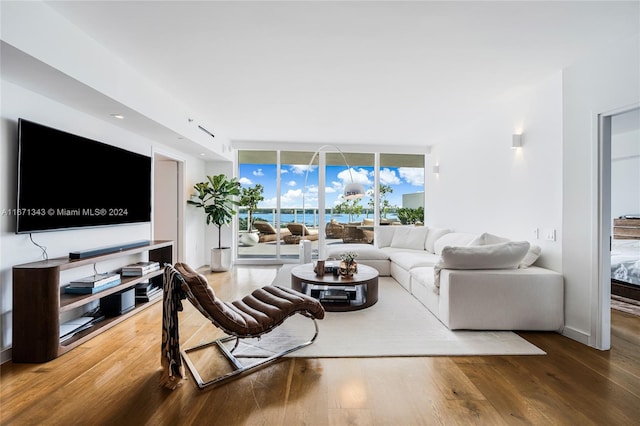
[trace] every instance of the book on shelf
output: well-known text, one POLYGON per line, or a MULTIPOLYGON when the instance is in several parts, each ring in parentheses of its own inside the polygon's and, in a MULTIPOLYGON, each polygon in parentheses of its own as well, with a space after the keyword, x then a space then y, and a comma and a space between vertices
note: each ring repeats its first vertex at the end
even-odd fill
POLYGON ((75 287, 70 285, 64 286, 64 293, 71 294, 94 294, 115 286, 121 283, 121 281, 118 277, 118 279, 99 286, 93 287, 75 287))
POLYGON ((93 326, 97 322, 101 321, 105 318, 104 315, 98 315, 92 316, 86 315, 81 317, 70 320, 64 323, 60 324, 60 341, 61 343, 69 339, 78 333, 93 326))
POLYGON ((101 273, 99 274, 95 274, 90 276, 77 279, 70 281, 69 286, 74 287, 98 287, 110 283, 114 281, 120 280, 120 274, 116 273, 101 273))
POLYGON ((153 261, 144 261, 124 266, 121 271, 122 276, 140 276, 160 269, 160 265, 159 262, 153 261))
POLYGON ((151 289, 145 292, 138 292, 138 289, 136 289, 135 299, 139 302, 148 302, 162 296, 163 290, 159 287, 152 287, 151 289))
POLYGON ((141 282, 140 282, 135 285, 136 292, 146 291, 150 289, 154 286, 154 284, 148 280, 146 280, 141 282))

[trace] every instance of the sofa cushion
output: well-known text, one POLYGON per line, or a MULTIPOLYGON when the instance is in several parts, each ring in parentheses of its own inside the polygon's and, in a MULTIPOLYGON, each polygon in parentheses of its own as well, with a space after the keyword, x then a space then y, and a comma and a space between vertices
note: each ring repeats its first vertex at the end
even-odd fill
POLYGON ((355 251, 358 255, 357 262, 368 259, 371 260, 389 260, 389 256, 386 252, 375 247, 369 244, 332 244, 326 246, 326 250, 325 254, 327 258, 331 258, 340 259, 340 254, 349 251, 355 251))
POLYGON ((508 240, 510 239, 487 233, 483 233, 477 237, 468 245, 486 245, 502 243, 510 241, 508 240))
POLYGON ((517 268, 527 253, 530 247, 530 243, 526 241, 521 241, 517 242, 509 242, 479 246, 458 247, 448 246, 443 248, 438 266, 442 269, 506 269, 517 268))
POLYGON ((536 245, 532 245, 529 249, 527 253, 519 264, 519 268, 527 268, 531 266, 536 262, 539 257, 541 253, 541 247, 536 245))
POLYGON ((397 226, 391 242, 390 247, 395 248, 403 248, 417 250, 424 250, 426 238, 428 233, 428 228, 420 226, 421 227, 407 226, 397 226))
POLYGON ((425 243, 425 248, 428 252, 435 253, 434 245, 436 241, 444 235, 450 233, 451 231, 450 229, 440 228, 429 228, 429 229, 425 243))
POLYGON ((478 238, 477 234, 455 232, 451 232, 442 236, 434 242, 434 254, 441 255, 443 248, 447 246, 466 246, 470 245, 470 243, 478 238))
POLYGON ((390 247, 395 231, 399 227, 393 226, 374 226, 374 245, 379 248, 390 247))
POLYGON ((440 271, 443 269, 475 269, 479 270, 492 269, 516 269, 520 263, 528 252, 530 245, 528 241, 521 241, 519 242, 510 242, 480 246, 456 247, 448 246, 443 249, 440 260, 434 267, 434 274, 435 286, 439 289, 439 283, 440 271))
POLYGON ((407 271, 419 266, 434 266, 439 260, 439 256, 422 250, 392 249, 386 252, 391 261, 398 266, 407 271))

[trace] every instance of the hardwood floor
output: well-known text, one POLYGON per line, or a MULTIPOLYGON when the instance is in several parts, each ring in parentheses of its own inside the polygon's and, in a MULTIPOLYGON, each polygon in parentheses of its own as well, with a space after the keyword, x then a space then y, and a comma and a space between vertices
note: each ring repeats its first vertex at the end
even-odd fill
MULTIPOLYGON (((3 364, 0 370, 1 425, 331 425, 531 424, 540 425, 633 425, 640 420, 640 318, 617 311, 612 312, 612 350, 599 352, 555 333, 527 332, 520 335, 547 352, 544 356, 420 357, 345 359, 288 359, 218 388, 200 391, 190 378, 173 392, 159 387, 161 324, 161 302, 57 359, 45 364, 3 364)), ((239 266, 229 273, 206 274, 217 294, 224 299, 233 299, 247 293, 252 285, 266 285, 275 277, 276 268, 239 266)), ((186 300, 180 318, 181 341, 212 327, 186 300)))

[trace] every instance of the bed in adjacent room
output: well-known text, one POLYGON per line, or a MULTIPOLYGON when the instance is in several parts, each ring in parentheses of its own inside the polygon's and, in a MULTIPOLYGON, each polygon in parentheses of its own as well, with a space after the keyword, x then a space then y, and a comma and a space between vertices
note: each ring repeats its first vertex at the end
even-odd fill
POLYGON ((640 300, 640 216, 628 216, 614 219, 614 229, 611 250, 611 279, 612 283, 611 294, 633 299, 640 300))

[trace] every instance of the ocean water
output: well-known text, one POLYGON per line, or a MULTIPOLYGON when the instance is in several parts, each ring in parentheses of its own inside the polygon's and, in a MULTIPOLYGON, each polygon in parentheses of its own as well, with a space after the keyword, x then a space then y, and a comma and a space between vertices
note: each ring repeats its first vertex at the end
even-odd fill
MULTIPOLYGON (((319 219, 317 213, 307 212, 304 216, 301 211, 296 213, 282 213, 280 216, 280 221, 282 226, 292 222, 303 223, 307 226, 317 227, 319 219)), ((373 219, 373 214, 365 215, 367 214, 355 215, 351 216, 351 220, 348 214, 335 214, 331 215, 329 211, 325 215, 325 222, 328 223, 332 218, 341 223, 360 222, 365 218, 373 219)), ((275 214, 268 212, 257 212, 253 214, 255 220, 262 220, 273 224, 275 221, 275 214)), ((386 219, 397 219, 396 214, 388 214, 386 219)), ((246 219, 247 215, 246 213, 240 213, 238 217, 246 219)))

